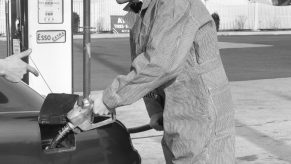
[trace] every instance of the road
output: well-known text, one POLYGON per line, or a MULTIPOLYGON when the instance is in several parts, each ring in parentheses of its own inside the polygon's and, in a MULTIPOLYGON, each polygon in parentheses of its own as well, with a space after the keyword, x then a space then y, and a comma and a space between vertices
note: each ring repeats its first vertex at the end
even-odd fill
POLYGON ((235 43, 261 44, 266 45, 271 45, 268 47, 261 46, 263 47, 243 48, 245 47, 234 49, 222 49, 221 54, 226 71, 230 81, 243 81, 247 80, 268 79, 287 77, 291 77, 291 45, 290 47, 291 39, 291 35, 279 36, 235 36, 219 37, 219 41, 235 43))
MULTIPOLYGON (((269 79, 287 77, 291 77, 291 45, 290 47, 291 39, 291 35, 283 35, 273 36, 269 36, 220 36, 218 41, 223 42, 221 51, 221 55, 226 71, 228 77, 230 81, 240 81, 260 79, 269 79)), ((112 39, 92 39, 92 90, 99 90, 105 88, 117 74, 125 74, 128 72, 130 63, 130 58, 128 38, 116 38, 112 39)), ((82 57, 82 40, 74 40, 74 85, 75 91, 81 91, 82 87, 81 63, 82 57)))

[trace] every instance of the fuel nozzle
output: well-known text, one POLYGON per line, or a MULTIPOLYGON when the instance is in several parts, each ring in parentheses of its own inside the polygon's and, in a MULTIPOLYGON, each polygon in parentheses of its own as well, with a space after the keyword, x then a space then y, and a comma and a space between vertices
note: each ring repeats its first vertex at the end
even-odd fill
POLYGON ((69 121, 58 133, 58 134, 51 142, 50 146, 49 146, 45 149, 52 149, 56 148, 56 147, 64 136, 68 133, 76 128, 88 120, 91 121, 93 113, 93 101, 87 99, 83 99, 81 103, 76 103, 73 109, 67 114, 67 118, 69 121))
POLYGON ((93 101, 89 99, 83 99, 80 104, 76 103, 75 107, 68 113, 67 114, 68 123, 59 131, 57 136, 53 139, 50 145, 45 149, 52 149, 56 148, 59 143, 65 135, 71 131, 76 129, 77 128, 82 131, 86 131, 98 128, 98 127, 107 125, 112 123, 115 122, 116 118, 115 112, 111 114, 111 118, 100 122, 94 123, 94 119, 95 117, 93 113, 93 101))
POLYGON ((46 150, 52 149, 56 148, 59 143, 63 137, 67 134, 72 130, 76 127, 75 126, 69 122, 70 123, 65 124, 67 125, 65 126, 59 131, 57 136, 51 141, 50 145, 46 147, 46 150))

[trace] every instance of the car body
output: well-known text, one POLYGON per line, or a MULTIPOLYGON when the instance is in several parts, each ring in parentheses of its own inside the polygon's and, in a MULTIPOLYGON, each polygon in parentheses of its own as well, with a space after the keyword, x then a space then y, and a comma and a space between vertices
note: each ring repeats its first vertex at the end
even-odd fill
POLYGON ((63 126, 63 124, 55 125, 41 124, 39 120, 40 111, 45 100, 46 99, 37 93, 27 85, 23 83, 12 83, 0 77, 0 163, 7 164, 78 164, 82 163, 87 164, 137 164, 141 163, 141 159, 137 151, 133 148, 129 133, 124 125, 119 120, 110 125, 89 131, 84 132, 77 134, 71 133, 65 140, 67 140, 62 148, 57 148, 54 150, 46 151, 45 148, 48 144, 49 139, 53 138, 56 134, 63 126))

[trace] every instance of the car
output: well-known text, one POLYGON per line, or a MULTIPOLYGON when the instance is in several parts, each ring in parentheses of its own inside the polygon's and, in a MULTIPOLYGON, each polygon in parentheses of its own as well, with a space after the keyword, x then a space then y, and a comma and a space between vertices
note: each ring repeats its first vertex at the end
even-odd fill
MULTIPOLYGON (((49 96, 45 97, 39 94, 23 82, 17 83, 13 83, 9 82, 3 78, 0 78, 0 163, 7 164, 94 164, 141 164, 141 159, 139 154, 133 147, 128 129, 119 121, 117 120, 109 125, 103 126, 93 130, 77 133, 71 132, 63 138, 60 144, 55 148, 47 150, 47 148, 51 141, 65 125, 65 121, 64 117, 73 102, 72 96, 66 96, 66 94, 51 94, 57 97, 63 97, 62 100, 56 99, 56 103, 62 104, 65 110, 56 109, 49 112, 45 111, 44 105, 49 96), (64 101, 65 98, 69 101, 64 101)), ((99 117, 100 122, 106 118, 99 117)))

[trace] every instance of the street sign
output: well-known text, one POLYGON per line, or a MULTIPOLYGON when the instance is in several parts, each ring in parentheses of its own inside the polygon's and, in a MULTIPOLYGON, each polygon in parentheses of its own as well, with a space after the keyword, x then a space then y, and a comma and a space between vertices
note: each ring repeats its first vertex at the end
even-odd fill
POLYGON ((60 31, 54 30, 40 30, 42 31, 37 31, 36 36, 37 34, 36 39, 38 44, 47 43, 65 43, 66 41, 66 31, 64 30, 58 30, 60 31))
POLYGON ((38 22, 41 24, 58 24, 63 23, 63 0, 38 0, 38 22))
POLYGON ((12 44, 13 42, 13 54, 17 54, 21 53, 21 50, 20 39, 13 39, 12 44))
POLYGON ((111 27, 113 32, 118 34, 119 33, 129 33, 130 31, 129 27, 126 23, 124 19, 124 16, 112 15, 111 16, 111 27))

